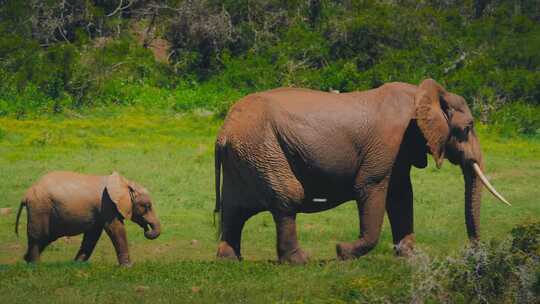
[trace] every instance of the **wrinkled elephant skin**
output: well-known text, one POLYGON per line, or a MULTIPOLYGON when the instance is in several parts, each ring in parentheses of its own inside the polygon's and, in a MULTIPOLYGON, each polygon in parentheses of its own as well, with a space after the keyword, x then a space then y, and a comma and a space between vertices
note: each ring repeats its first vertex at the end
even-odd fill
POLYGON ((141 186, 124 178, 115 172, 109 176, 86 175, 70 172, 61 171, 48 173, 26 191, 17 215, 16 230, 18 234, 18 222, 22 210, 25 206, 27 210, 27 226, 28 248, 24 258, 27 262, 37 262, 46 246, 60 237, 84 234, 82 244, 75 258, 78 261, 87 261, 90 257, 104 229, 111 240, 115 248, 119 264, 125 266, 131 266, 124 220, 130 219, 142 227, 145 235, 149 239, 154 239, 158 237, 161 231, 160 222, 153 208, 152 200, 147 190, 141 186))
POLYGON ((337 252, 339 259, 356 258, 369 252, 378 242, 384 215, 389 217, 396 254, 404 256, 410 255, 414 246, 413 213, 413 192, 410 176, 411 166, 422 168, 427 167, 427 154, 431 154, 439 168, 445 159, 462 168, 465 182, 465 219, 468 236, 473 241, 479 238, 481 182, 472 167, 484 168, 479 142, 473 127, 473 118, 464 98, 447 91, 432 79, 426 79, 419 86, 403 83, 390 83, 368 91, 337 94, 297 88, 281 88, 246 96, 232 106, 218 134, 215 147, 216 211, 220 213, 221 242, 218 248, 217 257, 241 259, 241 233, 245 222, 252 216, 263 211, 270 211, 275 221, 277 233, 277 253, 280 261, 299 264, 307 262, 307 256, 300 248, 297 240, 295 219, 297 213, 311 213, 329 209, 351 200, 356 200, 360 221, 360 238, 352 243, 338 243, 337 252))

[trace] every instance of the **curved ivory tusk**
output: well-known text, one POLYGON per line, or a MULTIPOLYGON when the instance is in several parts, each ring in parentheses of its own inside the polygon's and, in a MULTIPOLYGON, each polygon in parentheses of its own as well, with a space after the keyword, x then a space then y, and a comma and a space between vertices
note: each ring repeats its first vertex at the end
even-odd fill
POLYGON ((497 198, 509 206, 512 206, 502 195, 498 193, 495 189, 489 182, 486 177, 481 170, 478 164, 477 163, 473 163, 473 167, 476 173, 485 187, 497 198))

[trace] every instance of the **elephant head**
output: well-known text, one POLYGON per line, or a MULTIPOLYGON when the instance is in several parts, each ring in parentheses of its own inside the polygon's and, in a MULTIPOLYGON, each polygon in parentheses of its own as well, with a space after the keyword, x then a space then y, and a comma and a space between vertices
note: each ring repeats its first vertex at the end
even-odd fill
POLYGON ((127 180, 114 171, 108 178, 106 188, 110 198, 123 218, 130 219, 143 228, 145 237, 149 239, 155 239, 160 235, 161 229, 160 222, 153 208, 152 200, 147 190, 143 187, 131 181, 127 180))
POLYGON ((427 146, 435 161, 436 165, 440 168, 445 158, 452 163, 461 167, 465 183, 465 221, 469 239, 475 241, 479 239, 479 230, 481 195, 482 184, 486 186, 488 190, 504 203, 509 204, 491 185, 483 173, 484 166, 480 144, 473 125, 474 120, 470 110, 462 97, 447 91, 433 79, 426 79, 420 84, 419 89, 415 96, 416 115, 417 125, 427 142, 427 146))

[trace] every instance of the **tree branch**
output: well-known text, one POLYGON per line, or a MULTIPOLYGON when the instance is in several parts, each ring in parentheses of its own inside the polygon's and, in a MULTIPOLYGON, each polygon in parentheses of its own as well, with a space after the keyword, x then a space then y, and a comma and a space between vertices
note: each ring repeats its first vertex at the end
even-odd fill
POLYGON ((118 7, 112 12, 111 13, 106 15, 107 17, 111 17, 118 13, 119 12, 124 10, 130 7, 135 1, 128 1, 128 3, 124 6, 122 8, 123 0, 120 0, 118 7))

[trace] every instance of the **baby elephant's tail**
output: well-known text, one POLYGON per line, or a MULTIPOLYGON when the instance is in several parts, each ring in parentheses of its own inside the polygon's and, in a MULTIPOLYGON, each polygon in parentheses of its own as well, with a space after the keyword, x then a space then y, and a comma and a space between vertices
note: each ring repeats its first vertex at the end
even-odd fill
POLYGON ((17 214, 15 226, 15 232, 18 238, 19 235, 18 234, 19 219, 23 208, 26 207, 26 201, 24 200, 22 201, 21 201, 17 214))

